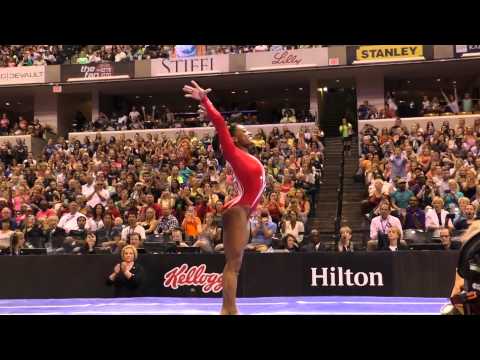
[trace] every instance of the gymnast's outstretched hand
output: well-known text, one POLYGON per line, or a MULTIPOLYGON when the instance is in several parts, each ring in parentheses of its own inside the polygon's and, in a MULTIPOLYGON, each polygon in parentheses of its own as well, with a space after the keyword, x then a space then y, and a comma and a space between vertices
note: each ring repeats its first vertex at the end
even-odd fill
POLYGON ((193 86, 185 85, 182 90, 186 93, 185 97, 194 99, 200 101, 202 101, 207 94, 213 90, 209 88, 205 89, 201 88, 196 82, 192 80, 191 82, 193 86))

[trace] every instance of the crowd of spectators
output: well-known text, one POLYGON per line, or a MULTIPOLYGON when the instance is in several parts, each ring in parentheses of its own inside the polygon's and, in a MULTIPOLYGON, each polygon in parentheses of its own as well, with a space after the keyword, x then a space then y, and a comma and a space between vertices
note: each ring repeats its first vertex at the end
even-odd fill
MULTIPOLYGON (((0 66, 5 67, 64 64, 87 64, 103 62, 122 62, 146 59, 167 58, 175 56, 175 45, 0 45, 0 66)), ((279 51, 289 49, 307 48, 319 46, 320 45, 203 45, 197 46, 199 55, 203 55, 256 52, 263 51, 279 51)))
MULTIPOLYGON (((202 127, 212 126, 212 122, 200 113, 187 112, 181 113, 174 113, 169 108, 163 107, 148 109, 144 107, 138 108, 134 105, 129 111, 121 112, 113 112, 108 116, 105 112, 100 112, 98 117, 89 122, 81 112, 78 111, 72 124, 72 130, 77 132, 88 131, 105 131, 128 130, 151 129, 202 127)), ((263 118, 259 118, 257 111, 253 110, 247 110, 243 111, 236 109, 232 111, 224 111, 220 110, 226 121, 234 121, 246 125, 255 125, 267 123, 263 118)), ((284 109, 277 122, 283 124, 314 121, 314 117, 307 111, 300 111, 296 112, 292 109, 284 109)), ((268 123, 275 123, 272 119, 268 123)))
POLYGON ((389 247, 390 229, 397 228, 399 233, 398 239, 404 246, 412 233, 424 233, 443 242, 446 248, 456 248, 451 244, 451 237, 466 229, 479 214, 480 184, 480 118, 475 120, 473 126, 467 126, 464 119, 459 119, 457 125, 453 126, 447 121, 435 124, 431 121, 422 129, 417 122, 408 129, 398 117, 392 127, 379 129, 367 123, 361 132, 360 146, 359 175, 364 181, 368 192, 368 198, 362 203, 362 212, 370 223, 370 234, 369 249, 389 247))
POLYGON ((39 119, 35 119, 33 122, 29 121, 26 117, 20 115, 15 122, 7 113, 2 113, 0 120, 0 136, 13 135, 31 135, 36 137, 43 138, 47 132, 53 132, 50 128, 41 124, 39 119))
MULTIPOLYGON (((134 139, 125 139, 124 134, 116 138, 106 139, 97 134, 96 138, 68 142, 62 138, 49 140, 40 158, 35 159, 20 142, 10 150, 3 145, 0 149, 0 250, 5 253, 18 253, 21 247, 46 248, 49 254, 88 254, 102 252, 119 253, 127 243, 141 249, 145 242, 172 243, 179 247, 197 247, 206 252, 222 251, 221 216, 223 204, 236 195, 233 170, 224 162, 215 140, 207 135, 198 139, 193 132, 180 131, 176 139, 168 139, 165 135, 149 134, 144 137, 137 134, 134 139)), ((307 219, 315 210, 315 194, 322 174, 323 146, 318 128, 301 128, 296 135, 285 128, 275 129, 268 137, 260 130, 251 150, 265 165, 267 176, 267 187, 258 210, 252 214, 250 248, 257 251, 296 251, 302 247, 307 219)), ((310 240, 318 243, 318 231, 310 240)))
POLYGON ((440 90, 441 96, 435 96, 431 97, 424 95, 422 99, 412 100, 396 100, 394 92, 389 92, 385 97, 384 109, 378 109, 366 100, 358 107, 358 119, 363 120, 372 119, 395 118, 396 116, 405 117, 430 116, 441 115, 449 115, 462 113, 469 114, 480 110, 480 105, 477 100, 472 99, 471 94, 466 91, 461 99, 458 97, 456 85, 454 85, 452 93, 447 95, 441 88, 440 90))

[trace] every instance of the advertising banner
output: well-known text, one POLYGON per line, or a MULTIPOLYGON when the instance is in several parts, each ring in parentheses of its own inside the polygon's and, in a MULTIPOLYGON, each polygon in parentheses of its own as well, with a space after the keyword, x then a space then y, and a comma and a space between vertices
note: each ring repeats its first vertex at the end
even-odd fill
POLYGON ((0 68, 0 86, 7 85, 15 85, 28 84, 45 83, 45 66, 21 66, 19 67, 10 67, 0 68))
POLYGON ((457 58, 471 57, 475 57, 480 56, 480 45, 455 45, 454 53, 457 58))
POLYGON ((134 77, 134 62, 128 62, 124 63, 99 63, 84 65, 73 64, 71 65, 61 65, 61 78, 63 82, 91 81, 96 80, 103 80, 128 79, 134 77))
POLYGON ((416 45, 369 45, 365 46, 351 46, 347 47, 347 64, 363 64, 392 62, 415 61, 430 59, 433 57, 433 50, 432 46, 416 45))
POLYGON ((328 66, 328 48, 312 48, 308 49, 286 50, 263 52, 246 53, 246 70, 250 71, 274 69, 311 67, 324 66, 328 66))
POLYGON ((229 55, 213 55, 209 56, 203 56, 168 59, 155 59, 151 60, 151 76, 153 77, 172 76, 190 74, 198 74, 221 73, 229 71, 230 59, 229 55))

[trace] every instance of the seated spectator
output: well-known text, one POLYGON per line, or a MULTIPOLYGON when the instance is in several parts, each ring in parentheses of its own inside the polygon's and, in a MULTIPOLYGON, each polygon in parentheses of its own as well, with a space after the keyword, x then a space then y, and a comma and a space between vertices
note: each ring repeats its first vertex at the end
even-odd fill
POLYGON ((214 246, 220 242, 222 233, 221 229, 217 224, 214 219, 214 215, 212 212, 208 212, 205 217, 205 219, 202 225, 202 234, 207 234, 208 238, 212 244, 214 246))
POLYGON ((34 215, 29 215, 27 217, 22 230, 25 237, 25 241, 31 245, 36 248, 44 248, 45 246, 46 239, 44 235, 43 231, 37 223, 34 215))
POLYGON ((316 229, 312 229, 308 237, 308 243, 303 245, 302 247, 302 251, 307 252, 313 252, 326 251, 325 246, 321 241, 320 235, 318 230, 316 229))
POLYGON ((10 248, 11 244, 11 239, 14 232, 11 228, 10 226, 10 222, 7 220, 2 220, 1 222, 0 235, 0 249, 2 253, 6 250, 10 248))
POLYGON ((383 250, 395 252, 395 251, 404 250, 408 250, 408 248, 404 242, 400 241, 401 239, 402 234, 401 229, 395 226, 392 227, 388 229, 388 245, 386 249, 377 249, 379 250, 383 250))
POLYGON ((59 220, 57 216, 50 216, 44 221, 43 228, 43 234, 45 238, 45 246, 48 252, 63 251, 63 244, 65 240, 66 234, 65 229, 58 227, 59 220))
POLYGON ((81 249, 85 246, 85 242, 88 232, 86 228, 86 224, 87 220, 85 216, 79 216, 77 219, 77 227, 79 228, 70 231, 64 242, 64 249, 67 254, 72 252, 76 253, 81 251, 81 249))
POLYGON ((40 221, 46 219, 51 216, 55 216, 56 214, 55 210, 49 207, 47 200, 43 199, 40 202, 39 207, 39 211, 37 211, 36 216, 37 221, 40 221))
POLYGON ((12 254, 15 255, 21 255, 21 250, 24 249, 28 249, 34 247, 29 243, 27 242, 25 238, 24 233, 18 230, 16 230, 12 235, 12 241, 13 249, 12 254))
POLYGON ((296 123, 297 121, 296 117, 290 109, 286 109, 288 110, 285 110, 283 118, 280 121, 280 123, 296 123))
POLYGON ((103 227, 104 227, 103 219, 105 214, 105 209, 103 205, 99 203, 93 209, 93 216, 88 218, 87 222, 87 226, 88 230, 95 232, 103 227))
MULTIPOLYGON (((159 219, 162 215, 162 208, 160 204, 161 203, 155 203, 155 199, 153 194, 147 194, 145 197, 145 204, 142 208, 140 212, 140 215, 146 214, 145 213, 148 208, 153 208, 155 212, 154 217, 156 218, 154 219, 159 219)), ((167 194, 168 195, 169 194, 165 192, 161 195, 167 194)), ((169 207, 173 206, 169 203, 169 207)))
POLYGON ((354 250, 354 246, 352 240, 351 242, 352 236, 352 231, 350 227, 346 226, 340 228, 340 238, 338 244, 337 251, 340 252, 353 252, 354 250))
POLYGON ((139 223, 139 225, 143 227, 145 230, 145 234, 147 238, 147 240, 151 234, 152 236, 157 228, 158 222, 156 219, 156 216, 155 209, 150 207, 146 209, 145 214, 145 220, 139 223))
POLYGON ((163 214, 158 221, 158 224, 155 233, 158 234, 163 234, 169 236, 172 232, 174 229, 179 228, 179 222, 176 217, 172 215, 171 211, 171 207, 166 206, 162 208, 162 214, 163 214))
POLYGON ((132 212, 128 214, 128 221, 127 226, 123 229, 121 234, 121 238, 124 242, 128 240, 128 235, 134 233, 138 233, 143 241, 146 239, 145 230, 142 226, 138 224, 137 219, 137 215, 132 212))
POLYGON ((0 120, 0 135, 8 135, 10 131, 10 121, 8 118, 6 113, 3 113, 2 117, 0 120))
POLYGON ((445 190, 445 194, 443 197, 444 203, 446 208, 448 208, 452 205, 457 206, 459 205, 458 200, 464 196, 462 192, 459 191, 459 187, 457 182, 453 179, 448 180, 449 189, 445 190))
POLYGON ((443 228, 439 230, 440 238, 444 250, 458 250, 460 249, 462 244, 460 241, 454 240, 451 239, 451 229, 447 228, 443 228))
POLYGON ((458 219, 458 220, 454 221, 454 226, 456 230, 465 230, 475 221, 476 217, 475 207, 473 205, 469 204, 465 206, 465 214, 458 219))
POLYGON ((75 201, 71 201, 68 206, 69 212, 63 215, 60 219, 58 226, 59 227, 65 230, 65 231, 68 235, 70 231, 74 230, 78 230, 78 223, 77 221, 78 217, 83 216, 78 210, 78 205, 75 201))
POLYGON ((409 205, 406 210, 406 215, 401 218, 402 219, 403 229, 425 230, 425 212, 419 206, 419 201, 416 196, 412 196, 409 201, 409 205))
POLYGON ((192 244, 195 242, 196 238, 202 231, 200 217, 196 216, 195 211, 193 206, 189 206, 186 212, 185 217, 182 223, 181 227, 184 233, 186 238, 186 242, 192 244))
POLYGON ((287 215, 286 219, 282 223, 281 230, 282 236, 287 236, 285 235, 290 234, 294 236, 298 243, 301 243, 303 240, 304 228, 304 224, 300 221, 298 221, 296 212, 290 211, 287 215))
POLYGON ((189 245, 184 241, 183 237, 183 233, 181 228, 177 227, 171 231, 171 242, 174 242, 177 246, 184 247, 188 247, 189 245))
POLYGON ((391 194, 392 204, 395 209, 401 214, 405 216, 407 208, 409 204, 409 200, 414 196, 413 192, 407 189, 406 188, 407 183, 406 179, 402 178, 397 181, 397 190, 391 194))
POLYGON ((85 243, 83 248, 81 251, 82 254, 95 254, 95 248, 97 244, 97 241, 96 236, 94 232, 89 231, 87 234, 85 241, 85 243))
POLYGON ((435 197, 432 202, 433 208, 426 211, 425 217, 425 221, 426 231, 433 231, 433 237, 439 238, 439 229, 446 227, 453 229, 454 227, 452 220, 448 212, 443 209, 444 205, 443 199, 439 197, 435 197))
POLYGON ((402 227, 400 221, 397 217, 390 215, 391 211, 389 202, 382 202, 379 209, 380 215, 372 219, 370 226, 370 239, 367 244, 367 250, 381 249, 385 249, 388 245, 388 230, 393 227, 399 228, 401 233, 400 238, 401 240, 403 236, 402 227))
POLYGON ((298 252, 300 251, 300 247, 294 236, 290 234, 288 234, 282 239, 283 247, 287 252, 298 252))
POLYGON ((128 245, 123 247, 121 253, 122 262, 115 265, 113 273, 107 278, 107 285, 114 285, 114 293, 115 297, 127 297, 142 296, 142 285, 144 274, 143 267, 136 261, 138 257, 137 249, 133 245, 128 245))
POLYGON ((94 185, 94 189, 90 191, 87 190, 84 194, 82 188, 82 192, 84 196, 85 196, 87 201, 87 205, 94 209, 97 204, 101 204, 104 208, 106 206, 108 198, 110 197, 109 191, 105 189, 105 183, 102 181, 97 180, 94 185))
POLYGON ((267 211, 263 210, 260 215, 251 220, 250 224, 251 228, 251 243, 247 245, 247 248, 261 252, 266 251, 272 244, 272 240, 277 230, 277 226, 274 222, 269 219, 269 215, 267 211))
POLYGON ((97 242, 97 245, 103 248, 111 248, 115 243, 113 239, 114 234, 121 234, 122 228, 123 227, 115 225, 112 217, 109 213, 105 213, 103 220, 103 227, 97 229, 95 233, 97 242))
POLYGON ((371 118, 370 117, 370 106, 368 102, 368 101, 365 100, 359 107, 358 110, 358 116, 359 120, 363 120, 371 118))
POLYGON ((140 236, 140 234, 136 233, 131 233, 130 235, 129 233, 127 240, 127 244, 130 245, 134 246, 137 250, 141 248, 143 248, 143 242, 140 236))

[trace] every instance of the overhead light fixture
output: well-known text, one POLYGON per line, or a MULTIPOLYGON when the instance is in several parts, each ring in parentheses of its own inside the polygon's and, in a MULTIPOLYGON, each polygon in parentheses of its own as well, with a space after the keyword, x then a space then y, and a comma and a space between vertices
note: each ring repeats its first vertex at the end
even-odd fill
POLYGON ((323 91, 328 92, 328 88, 326 86, 325 88, 324 86, 323 91))
POLYGON ((436 81, 439 82, 442 80, 439 78, 437 78, 436 81))
POLYGON ((231 91, 232 94, 236 94, 236 91, 231 91))
POLYGON ((248 90, 244 90, 244 93, 247 94, 248 92, 248 90))
POLYGON ((300 86, 299 91, 303 91, 303 88, 301 87, 300 86))
POLYGON ((410 84, 412 82, 409 80, 407 80, 407 83, 410 84))
POLYGON ((7 101, 6 103, 5 101, 5 106, 7 106, 7 107, 11 105, 11 103, 7 101))
POLYGON ((318 93, 319 92, 323 92, 323 88, 317 88, 318 93))
POLYGON ((149 98, 150 98, 154 97, 150 95, 149 98))
POLYGON ((137 95, 136 98, 137 99, 139 99, 141 97, 137 95))
POLYGON ((288 91, 288 88, 285 88, 285 91, 288 91))
POLYGON ((337 79, 336 82, 339 83, 341 81, 337 79))

